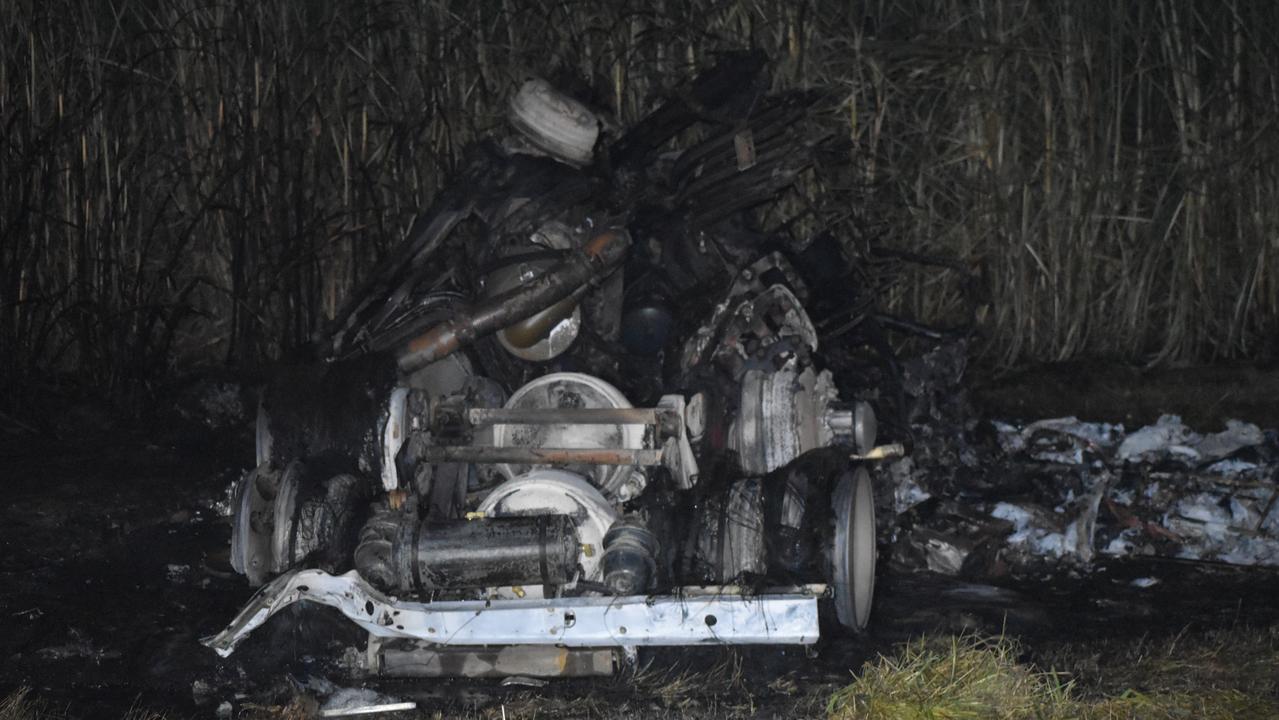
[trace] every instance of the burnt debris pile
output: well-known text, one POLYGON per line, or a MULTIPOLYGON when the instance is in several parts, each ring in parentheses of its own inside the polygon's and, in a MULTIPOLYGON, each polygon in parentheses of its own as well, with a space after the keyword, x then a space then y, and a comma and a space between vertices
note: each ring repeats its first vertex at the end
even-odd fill
POLYGON ((762 55, 738 53, 676 89, 649 116, 622 133, 607 127, 586 106, 537 78, 524 83, 509 101, 510 136, 478 143, 461 172, 313 342, 317 361, 282 373, 263 392, 257 420, 257 466, 236 488, 231 564, 261 591, 210 646, 226 655, 270 615, 301 599, 335 607, 371 635, 363 670, 383 674, 497 674, 492 659, 518 656, 521 673, 598 673, 651 644, 811 644, 819 638, 818 602, 830 602, 840 625, 857 632, 867 626, 874 587, 876 525, 869 467, 904 450, 893 419, 902 409, 899 376, 883 327, 929 332, 878 312, 882 257, 857 231, 847 181, 851 158, 811 120, 827 100, 811 91, 770 94, 762 55), (525 648, 513 655, 474 650, 476 646, 525 648), (566 647, 582 662, 552 663, 566 647), (888 420, 881 444, 876 408, 888 420), (824 198, 812 188, 844 188, 824 198))
POLYGON ((1279 567, 1279 437, 1250 423, 1230 419, 1219 432, 1197 433, 1171 414, 1131 431, 1118 423, 1088 422, 1070 416, 1021 422, 979 419, 968 404, 962 385, 966 354, 962 345, 944 346, 905 364, 904 385, 912 410, 915 452, 884 467, 886 504, 897 519, 888 529, 895 566, 978 578, 1085 570, 1104 559, 1148 557, 1279 567))
POLYGON ((877 307, 888 267, 934 260, 881 248, 861 235, 844 196, 824 198, 812 188, 838 187, 851 162, 811 119, 825 100, 814 92, 769 93, 761 55, 729 55, 624 132, 609 127, 581 103, 541 80, 526 81, 509 100, 510 135, 472 146, 465 168, 313 341, 315 361, 284 371, 264 389, 257 411, 257 458, 233 497, 232 566, 260 591, 208 645, 225 656, 271 616, 300 601, 329 605, 369 635, 356 670, 376 676, 607 674, 642 647, 699 644, 813 644, 821 634, 819 603, 832 605, 833 628, 862 632, 871 618, 878 544, 887 544, 896 567, 979 578, 1083 569, 1102 557, 1141 554, 1248 564, 1279 564, 1279 512, 1274 485, 1279 446, 1255 426, 1233 421, 1221 432, 1200 436, 1171 415, 1138 430, 1062 417, 1021 424, 976 419, 962 385, 969 353, 964 332, 941 332, 888 316, 877 307), (924 335, 932 349, 902 362, 884 331, 924 335))

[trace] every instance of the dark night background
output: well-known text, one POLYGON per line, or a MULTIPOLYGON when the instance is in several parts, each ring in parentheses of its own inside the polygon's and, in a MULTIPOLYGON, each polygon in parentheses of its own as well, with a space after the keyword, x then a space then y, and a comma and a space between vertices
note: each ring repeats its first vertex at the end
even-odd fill
MULTIPOLYGON (((153 717, 138 707, 203 717, 243 687, 255 694, 234 700, 243 716, 300 717, 280 679, 243 669, 297 661, 296 635, 282 631, 248 646, 246 666, 219 663, 197 641, 242 604, 249 590, 212 557, 227 546, 226 489, 251 463, 254 388, 282 367, 313 361, 311 344, 462 167, 471 142, 508 133, 506 100, 525 78, 538 74, 593 107, 614 138, 730 51, 762 50, 771 91, 811 90, 832 173, 803 175, 777 204, 785 211, 819 202, 847 256, 863 259, 880 310, 906 327, 939 330, 894 337, 901 358, 960 347, 973 402, 983 419, 1073 416, 1141 426, 1170 411, 1208 432, 1232 418, 1279 427, 1279 2, 1260 0, 855 0, 624 0, 372 0, 363 3, 269 0, 0 0, 0 485, 9 495, 0 529, 0 720, 87 715, 153 717), (31 714, 23 698, 54 702, 31 714)), ((992 593, 928 576, 889 579, 880 589, 879 628, 863 645, 834 645, 815 664, 791 655, 674 656, 667 671, 600 685, 561 684, 531 698, 520 689, 445 685, 421 702, 445 716, 667 716, 820 716, 853 669, 923 632, 1019 634, 1013 659, 1066 669, 1087 698, 1222 691, 1195 716, 1236 717, 1279 702, 1279 577, 1270 568, 1214 566, 1205 572, 1170 562, 1157 592, 1142 594, 1127 583, 1156 572, 1145 566, 1116 568, 1110 578, 1067 576, 992 593)))

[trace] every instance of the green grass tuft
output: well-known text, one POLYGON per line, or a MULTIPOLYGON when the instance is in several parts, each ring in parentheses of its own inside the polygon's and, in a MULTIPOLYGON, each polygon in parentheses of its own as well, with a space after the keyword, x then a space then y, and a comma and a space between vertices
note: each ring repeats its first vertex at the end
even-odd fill
POLYGON ((832 695, 827 709, 830 720, 1175 720, 1179 718, 1213 720, 1279 718, 1279 705, 1272 696, 1218 688, 1127 690, 1113 697, 1080 698, 1072 681, 1059 673, 1040 671, 1018 660, 1022 649, 1007 638, 990 639, 961 637, 942 639, 922 639, 903 646, 893 657, 882 657, 866 665, 857 680, 832 695))
POLYGON ((1018 646, 1008 639, 985 640, 969 637, 943 639, 922 639, 906 645, 893 657, 880 657, 877 662, 867 665, 854 683, 834 694, 828 708, 830 717, 839 719, 986 720, 997 718, 1068 718, 1062 711, 1070 704, 1069 686, 1051 675, 1035 672, 1017 662, 1018 646))

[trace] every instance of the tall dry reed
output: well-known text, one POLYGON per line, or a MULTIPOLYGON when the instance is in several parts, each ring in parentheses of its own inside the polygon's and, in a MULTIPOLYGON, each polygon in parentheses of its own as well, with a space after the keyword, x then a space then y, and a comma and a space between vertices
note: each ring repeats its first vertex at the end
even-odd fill
POLYGON ((893 313, 948 324, 964 319, 976 291, 984 357, 995 365, 1096 355, 1152 363, 1275 355, 1279 321, 1279 162, 1278 5, 1260 0, 1034 3, 1011 0, 885 0, 777 3, 658 0, 654 2, 390 0, 362 4, 227 0, 0 0, 0 347, 9 381, 31 372, 74 371, 107 388, 122 387, 199 363, 253 362, 287 353, 317 328, 440 187, 468 142, 500 125, 506 92, 529 71, 577 83, 623 125, 651 109, 672 81, 708 64, 723 50, 758 46, 773 56, 776 88, 826 88, 840 101, 824 121, 850 141, 849 166, 859 180, 842 193, 886 247, 947 256, 978 279, 974 286, 956 270, 907 264, 886 299, 893 313))

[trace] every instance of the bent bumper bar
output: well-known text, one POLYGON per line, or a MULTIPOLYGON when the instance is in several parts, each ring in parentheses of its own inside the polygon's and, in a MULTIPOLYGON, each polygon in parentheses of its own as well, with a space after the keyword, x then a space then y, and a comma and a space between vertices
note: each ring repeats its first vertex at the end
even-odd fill
POLYGON ((422 603, 396 600, 372 587, 353 571, 337 577, 316 569, 287 572, 263 587, 222 632, 201 641, 224 657, 230 655, 238 644, 272 615, 291 604, 304 600, 333 607, 375 636, 413 638, 441 645, 556 645, 566 647, 622 647, 706 644, 812 644, 819 639, 817 600, 813 594, 779 594, 745 597, 738 595, 583 597, 537 600, 455 601, 422 603))

